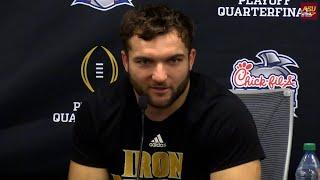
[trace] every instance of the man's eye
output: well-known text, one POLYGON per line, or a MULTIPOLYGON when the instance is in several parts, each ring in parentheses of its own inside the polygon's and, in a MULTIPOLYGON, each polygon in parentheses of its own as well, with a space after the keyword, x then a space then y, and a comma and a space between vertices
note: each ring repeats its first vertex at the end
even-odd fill
POLYGON ((173 59, 169 59, 168 62, 171 64, 176 64, 182 61, 182 59, 178 58, 171 58, 173 59))
POLYGON ((150 64, 150 60, 146 59, 141 59, 137 60, 137 63, 143 65, 145 65, 150 64))

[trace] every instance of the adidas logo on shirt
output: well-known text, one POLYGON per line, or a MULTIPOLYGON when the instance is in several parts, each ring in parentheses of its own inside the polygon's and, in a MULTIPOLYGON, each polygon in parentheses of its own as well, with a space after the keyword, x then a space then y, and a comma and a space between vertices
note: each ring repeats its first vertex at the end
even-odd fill
POLYGON ((150 147, 166 147, 166 142, 165 144, 160 134, 159 134, 152 140, 151 141, 149 144, 150 147))

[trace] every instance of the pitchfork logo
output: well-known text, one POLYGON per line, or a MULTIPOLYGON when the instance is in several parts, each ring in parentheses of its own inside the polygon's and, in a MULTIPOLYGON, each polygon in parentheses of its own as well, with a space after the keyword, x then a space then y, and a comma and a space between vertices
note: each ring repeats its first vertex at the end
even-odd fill
POLYGON ((85 5, 86 5, 93 8, 98 10, 105 11, 109 10, 117 6, 124 5, 134 6, 131 1, 133 0, 74 0, 71 6, 80 4, 85 5))
POLYGON ((297 64, 293 59, 288 56, 281 54, 273 50, 265 50, 260 52, 255 56, 259 59, 259 63, 245 58, 237 60, 233 67, 233 71, 230 78, 232 88, 236 90, 239 89, 245 90, 250 89, 266 89, 287 88, 292 89, 294 93, 294 106, 295 110, 298 106, 297 99, 299 85, 298 78, 297 74, 291 71, 288 67, 299 68, 297 64))

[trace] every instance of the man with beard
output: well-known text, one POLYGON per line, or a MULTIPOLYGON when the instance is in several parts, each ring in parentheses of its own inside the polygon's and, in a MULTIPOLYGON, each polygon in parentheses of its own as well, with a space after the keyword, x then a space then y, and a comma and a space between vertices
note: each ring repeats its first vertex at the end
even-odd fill
POLYGON ((196 51, 192 46, 193 32, 194 28, 190 19, 181 13, 161 5, 146 7, 129 11, 125 15, 121 26, 120 33, 124 48, 121 52, 122 60, 127 76, 108 90, 97 94, 82 103, 74 129, 74 136, 73 153, 69 171, 69 180, 96 179, 173 179, 196 180, 216 179, 221 180, 234 180, 238 179, 255 180, 260 179, 260 160, 264 156, 251 115, 238 98, 213 80, 192 71, 196 56, 196 51), (147 97, 146 111, 141 111, 138 105, 139 97, 147 97), (141 114, 146 118, 142 121, 141 114))

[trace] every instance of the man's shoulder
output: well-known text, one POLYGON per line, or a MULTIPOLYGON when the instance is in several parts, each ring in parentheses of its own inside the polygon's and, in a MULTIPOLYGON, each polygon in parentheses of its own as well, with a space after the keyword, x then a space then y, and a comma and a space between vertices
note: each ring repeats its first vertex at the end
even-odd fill
POLYGON ((111 84, 101 87, 97 88, 95 92, 90 94, 86 99, 89 104, 92 105, 97 105, 101 106, 108 105, 106 106, 118 104, 125 100, 126 100, 127 97, 129 93, 133 93, 131 91, 130 84, 126 77, 124 77, 119 80, 111 84))
POLYGON ((124 110, 125 106, 128 102, 127 102, 129 98, 130 94, 133 94, 132 90, 126 79, 123 78, 118 81, 112 84, 102 88, 97 88, 95 92, 88 95, 82 103, 81 108, 85 108, 91 115, 94 122, 98 123, 105 123, 106 121, 110 121, 116 117, 120 116, 121 112, 124 110))
POLYGON ((227 88, 227 87, 220 83, 215 79, 206 75, 194 72, 193 72, 190 77, 191 81, 190 96, 193 97, 197 97, 201 99, 201 101, 208 99, 210 100, 223 97, 227 97, 229 96, 233 97, 233 95, 227 88))
POLYGON ((204 115, 213 116, 220 116, 224 114, 231 114, 235 113, 237 114, 241 111, 245 111, 246 108, 239 98, 225 87, 225 86, 218 82, 214 79, 208 76, 197 73, 193 73, 191 77, 191 84, 192 84, 190 93, 188 99, 188 107, 194 109, 191 113, 195 119, 204 118, 204 115))

